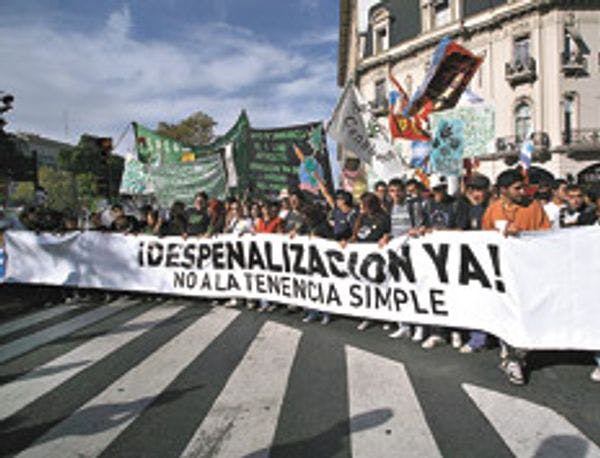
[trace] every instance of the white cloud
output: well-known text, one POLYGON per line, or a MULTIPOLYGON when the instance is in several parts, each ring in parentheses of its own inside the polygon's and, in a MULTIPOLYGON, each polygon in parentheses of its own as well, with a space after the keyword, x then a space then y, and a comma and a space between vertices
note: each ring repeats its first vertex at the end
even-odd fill
POLYGON ((179 41, 139 41, 131 32, 136 22, 128 7, 112 12, 100 29, 84 32, 39 22, 0 21, 0 59, 3 69, 3 89, 12 92, 16 97, 14 110, 9 117, 11 130, 32 131, 62 140, 76 141, 79 135, 85 132, 117 136, 128 122, 137 120, 152 127, 160 120, 175 122, 199 109, 218 120, 218 131, 225 131, 236 118, 242 108, 246 108, 253 124, 264 127, 311 121, 329 116, 338 92, 335 83, 335 63, 330 56, 310 55, 300 47, 286 48, 266 41, 250 31, 221 23, 199 26, 184 33, 179 41), (65 136, 65 112, 68 120, 69 135, 65 136))

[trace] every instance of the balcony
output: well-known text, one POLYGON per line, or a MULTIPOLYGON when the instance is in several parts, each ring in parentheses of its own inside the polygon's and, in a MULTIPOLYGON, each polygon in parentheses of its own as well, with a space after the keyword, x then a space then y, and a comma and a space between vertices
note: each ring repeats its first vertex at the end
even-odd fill
MULTIPOLYGON (((496 151, 492 159, 501 159, 503 158, 508 165, 513 165, 518 162, 522 141, 523 140, 516 136, 504 136, 496 139, 496 151)), ((546 132, 535 132, 533 135, 534 150, 532 158, 532 162, 546 162, 551 158, 550 147, 550 138, 546 132)))
POLYGON ((528 56, 528 58, 505 63, 505 77, 508 83, 513 87, 521 84, 532 83, 537 79, 536 66, 536 60, 528 56))
POLYGON ((560 148, 565 151, 570 158, 583 160, 597 158, 600 153, 600 128, 589 128, 585 129, 572 129, 571 131, 562 133, 563 146, 560 148))
POLYGON ((561 52, 561 69, 562 73, 566 76, 580 77, 589 75, 588 70, 588 64, 587 59, 582 53, 578 52, 561 52))

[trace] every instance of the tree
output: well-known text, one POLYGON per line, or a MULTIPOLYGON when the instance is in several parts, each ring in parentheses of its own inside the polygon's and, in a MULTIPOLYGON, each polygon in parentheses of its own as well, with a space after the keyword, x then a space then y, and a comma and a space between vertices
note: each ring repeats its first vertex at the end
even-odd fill
POLYGON ((40 184, 46 191, 48 195, 47 203, 48 207, 61 211, 68 210, 73 210, 78 208, 78 202, 76 192, 76 188, 72 174, 66 171, 54 169, 50 167, 42 166, 39 170, 39 180, 40 184))
POLYGON ((177 141, 189 146, 199 146, 211 143, 214 139, 214 129, 216 122, 208 115, 200 111, 193 114, 176 124, 170 124, 166 122, 159 122, 156 132, 159 134, 177 141))

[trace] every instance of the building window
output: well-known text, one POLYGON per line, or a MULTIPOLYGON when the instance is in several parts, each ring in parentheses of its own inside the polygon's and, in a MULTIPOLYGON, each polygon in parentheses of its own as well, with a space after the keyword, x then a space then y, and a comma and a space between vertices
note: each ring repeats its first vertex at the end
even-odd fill
POLYGON ((373 52, 375 55, 383 52, 389 49, 389 26, 391 18, 389 11, 383 5, 374 10, 370 18, 370 22, 372 29, 373 52))
POLYGON ((525 141, 532 132, 532 128, 531 109, 530 105, 526 102, 522 102, 517 105, 515 112, 515 135, 517 143, 521 143, 525 141))
POLYGON ((443 26, 451 22, 451 15, 450 0, 432 0, 431 4, 433 9, 433 18, 434 26, 437 27, 443 26))
POLYGON ((523 36, 515 39, 514 44, 514 50, 513 55, 514 59, 514 63, 518 66, 526 67, 528 62, 530 58, 530 36, 523 36))
POLYGON ((574 115, 575 98, 574 94, 566 94, 563 101, 563 115, 564 129, 563 134, 564 144, 571 144, 573 135, 574 115))
POLYGON ((375 98, 374 105, 375 103, 375 108, 380 109, 385 108, 387 104, 386 87, 386 79, 382 79, 375 82, 375 98))
POLYGON ((374 30, 374 38, 375 47, 374 45, 375 54, 379 54, 387 49, 387 27, 381 27, 374 30))

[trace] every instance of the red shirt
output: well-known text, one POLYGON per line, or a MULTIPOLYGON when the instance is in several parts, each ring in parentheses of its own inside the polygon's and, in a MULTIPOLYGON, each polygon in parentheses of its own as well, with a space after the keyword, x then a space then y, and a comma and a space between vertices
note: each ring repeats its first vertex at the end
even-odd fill
POLYGON ((259 218, 256 223, 256 229, 255 227, 257 233, 277 233, 281 232, 282 228, 282 224, 283 222, 281 218, 277 217, 272 219, 267 222, 265 222, 263 218, 259 218))

